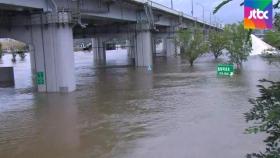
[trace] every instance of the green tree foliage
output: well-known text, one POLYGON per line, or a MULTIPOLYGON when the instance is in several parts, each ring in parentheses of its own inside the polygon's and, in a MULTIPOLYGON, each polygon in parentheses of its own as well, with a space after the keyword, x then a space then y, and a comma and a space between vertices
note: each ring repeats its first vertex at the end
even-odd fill
MULTIPOLYGON (((234 0, 223 0, 220 4, 215 7, 213 11, 213 14, 215 14, 223 7, 233 1, 234 0)), ((280 9, 280 0, 279 0, 275 1, 275 2, 273 6, 274 9, 280 9)), ((248 32, 247 36, 247 40, 249 40, 251 33, 252 35, 252 30, 251 28, 248 32)), ((239 5, 242 6, 244 5, 244 1, 239 5)), ((276 26, 278 25, 279 26, 278 24, 280 24, 279 21, 280 20, 276 21, 277 22, 278 22, 276 26)), ((278 15, 278 20, 279 18, 279 13, 278 15)), ((277 15, 278 14, 274 15, 277 16, 277 15)))
POLYGON ((202 30, 200 29, 185 30, 181 29, 183 30, 178 31, 177 36, 178 41, 182 49, 182 54, 181 52, 182 57, 187 59, 189 62, 192 67, 193 65, 195 60, 200 56, 208 51, 208 44, 204 38, 204 36, 202 30))
MULTIPOLYGON (((215 7, 213 11, 213 14, 215 14, 222 8, 226 5, 230 3, 230 2, 234 0, 223 0, 220 4, 215 7)), ((278 26, 278 29, 280 29, 279 27, 280 23, 279 24, 280 18, 279 13, 274 15, 277 17, 275 17, 276 21, 275 22, 275 26, 278 26)), ((275 2, 273 6, 274 9, 280 9, 280 0, 279 0, 275 1, 275 2)), ((248 41, 251 34, 252 34, 252 30, 250 29, 247 35, 247 39, 248 41)), ((244 1, 239 5, 242 6, 244 5, 244 1)))
POLYGON ((264 132, 267 134, 267 138, 263 141, 266 143, 266 148, 265 152, 249 154, 246 158, 280 158, 280 102, 280 82, 275 82, 264 80, 260 81, 265 84, 269 84, 268 88, 263 85, 259 85, 259 90, 261 95, 255 99, 251 99, 250 102, 254 107, 247 113, 245 113, 245 117, 247 122, 252 122, 255 124, 246 130, 249 133, 255 133, 264 132))
POLYGON ((274 31, 270 31, 266 32, 266 33, 264 37, 264 41, 274 47, 278 49, 279 51, 280 47, 280 13, 276 13, 274 19, 274 29, 275 27, 274 31))
POLYGON ((209 49, 214 55, 215 59, 217 59, 221 54, 222 56, 222 50, 225 49, 227 42, 226 38, 223 32, 215 31, 211 31, 209 35, 209 49))
POLYGON ((274 19, 274 24, 275 30, 279 31, 280 33, 280 13, 276 13, 274 18, 275 20, 274 19))
POLYGON ((246 61, 252 49, 251 37, 248 41, 248 39, 247 35, 248 35, 249 30, 245 30, 243 26, 243 24, 239 23, 237 24, 235 24, 227 25, 224 30, 225 36, 227 40, 226 48, 229 54, 230 60, 233 63, 237 64, 238 68, 240 67, 243 61, 246 61))
MULTIPOLYGON (((267 89, 264 85, 259 85, 261 96, 256 99, 251 99, 250 102, 254 107, 247 113, 246 112, 245 117, 247 122, 254 122, 255 126, 250 127, 250 128, 246 130, 250 133, 254 133, 265 132, 269 136, 265 139, 266 147, 266 151, 263 153, 258 153, 248 154, 246 158, 280 158, 280 82, 275 82, 264 80, 260 82, 271 84, 267 89)), ((225 5, 233 0, 224 0, 215 8, 213 12, 214 14, 219 10, 225 5)), ((275 19, 275 27, 279 30, 279 15, 276 14, 275 19)), ((279 10, 280 6, 280 0, 277 0, 274 4, 274 8, 279 10)), ((269 33, 273 35, 273 32, 269 33)))
POLYGON ((274 47, 278 49, 280 49, 280 32, 278 31, 269 31, 265 34, 264 39, 264 41, 274 47))

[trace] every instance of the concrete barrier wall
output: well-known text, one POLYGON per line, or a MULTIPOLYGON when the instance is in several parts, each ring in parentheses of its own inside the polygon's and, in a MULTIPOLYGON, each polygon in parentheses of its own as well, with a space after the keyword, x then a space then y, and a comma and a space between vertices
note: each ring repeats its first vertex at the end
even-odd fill
POLYGON ((0 67, 0 87, 4 88, 7 87, 13 87, 15 85, 14 74, 14 68, 12 67, 0 67))

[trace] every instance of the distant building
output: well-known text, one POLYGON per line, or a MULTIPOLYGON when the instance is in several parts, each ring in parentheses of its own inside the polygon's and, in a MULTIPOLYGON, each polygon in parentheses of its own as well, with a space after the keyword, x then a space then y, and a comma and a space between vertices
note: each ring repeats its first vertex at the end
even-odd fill
POLYGON ((262 39, 263 39, 266 33, 267 32, 270 30, 253 30, 253 34, 258 37, 262 39))
POLYGON ((74 50, 76 51, 80 51, 85 49, 91 47, 92 42, 90 38, 85 38, 87 39, 74 39, 74 50))

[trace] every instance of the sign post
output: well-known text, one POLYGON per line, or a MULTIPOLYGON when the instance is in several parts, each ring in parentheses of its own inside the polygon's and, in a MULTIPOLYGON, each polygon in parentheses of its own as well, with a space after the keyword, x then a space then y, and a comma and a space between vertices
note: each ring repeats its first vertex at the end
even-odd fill
POLYGON ((234 65, 232 64, 218 64, 217 69, 217 75, 220 76, 233 76, 234 74, 234 65))
POLYGON ((39 85, 44 85, 45 83, 45 77, 44 72, 37 72, 36 81, 38 86, 39 85))

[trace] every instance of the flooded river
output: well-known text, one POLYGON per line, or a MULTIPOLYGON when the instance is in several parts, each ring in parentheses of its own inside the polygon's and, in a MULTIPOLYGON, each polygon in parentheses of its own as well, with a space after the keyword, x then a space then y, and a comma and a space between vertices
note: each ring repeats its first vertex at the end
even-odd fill
MULTIPOLYGON (((93 62, 92 53, 75 53, 75 64, 77 80, 77 91, 69 94, 52 94, 35 93, 32 87, 32 79, 28 56, 24 61, 18 61, 15 65, 16 89, 0 89, 0 158, 7 158, 239 158, 244 157, 246 153, 257 152, 264 148, 262 143, 263 135, 244 135, 245 128, 249 126, 245 121, 243 115, 250 107, 248 98, 258 96, 257 86, 258 80, 264 78, 274 80, 280 79, 280 67, 271 64, 259 57, 251 57, 243 66, 243 70, 240 74, 230 78, 220 78, 216 76, 216 62, 210 57, 202 57, 191 69, 187 62, 178 58, 156 58, 153 72, 142 69, 121 66, 106 68, 96 68, 93 62)), ((11 65, 10 58, 7 54, 0 65, 11 65)))

